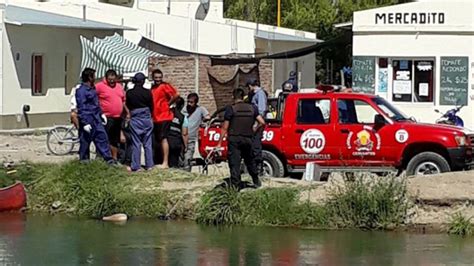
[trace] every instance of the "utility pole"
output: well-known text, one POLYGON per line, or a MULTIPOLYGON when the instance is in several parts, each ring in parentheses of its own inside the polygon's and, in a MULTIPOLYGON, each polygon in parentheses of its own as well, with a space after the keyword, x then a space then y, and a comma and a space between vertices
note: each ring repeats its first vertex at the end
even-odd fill
POLYGON ((277 26, 280 27, 281 23, 281 0, 277 0, 277 26))

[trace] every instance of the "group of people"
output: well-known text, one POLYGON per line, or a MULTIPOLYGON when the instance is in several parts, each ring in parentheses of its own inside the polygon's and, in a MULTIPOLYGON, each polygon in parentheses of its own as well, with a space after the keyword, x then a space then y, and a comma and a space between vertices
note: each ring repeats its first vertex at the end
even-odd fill
MULTIPOLYGON (((156 165, 161 168, 181 168, 190 171, 197 141, 199 128, 203 121, 210 119, 208 111, 199 105, 199 95, 191 92, 185 101, 171 84, 163 81, 163 73, 158 69, 152 72, 153 86, 149 89, 145 88, 146 76, 142 73, 138 73, 130 80, 134 87, 125 91, 115 70, 107 70, 104 79, 96 83, 95 69, 85 68, 81 75, 82 83, 76 87, 71 100, 71 120, 78 129, 80 140, 79 158, 83 162, 89 161, 90 157, 89 145, 94 142, 97 154, 110 164, 117 166, 121 150, 126 150, 124 158, 131 158, 124 164, 129 164, 128 169, 133 172, 142 170, 141 161, 141 151, 143 147, 145 160, 144 169, 149 170, 156 165), (120 149, 121 145, 125 145, 126 149, 120 149)), ((267 92, 261 88, 258 79, 250 79, 247 83, 249 91, 247 98, 244 88, 238 88, 233 91, 234 103, 226 107, 219 145, 221 147, 224 137, 228 137, 228 161, 231 175, 229 180, 231 185, 241 187, 241 160, 243 159, 256 188, 262 186, 259 177, 263 172, 262 141, 264 118, 267 111, 267 92)))
POLYGON ((161 168, 180 167, 190 171, 200 124, 206 119, 210 118, 208 111, 203 107, 199 106, 199 95, 193 92, 187 96, 187 105, 184 109, 185 101, 172 85, 163 81, 163 73, 159 70, 152 71, 153 85, 151 89, 145 88, 146 76, 142 73, 138 73, 130 80, 134 87, 125 91, 116 72, 112 70, 107 70, 104 79, 95 84, 95 69, 85 68, 81 75, 82 83, 75 88, 71 98, 71 119, 79 132, 80 142, 79 157, 82 162, 87 162, 90 158, 89 144, 95 143, 97 154, 110 164, 117 165, 118 160, 127 165, 129 171, 141 171, 141 151, 143 146, 145 161, 144 169, 149 170, 156 165, 161 168))

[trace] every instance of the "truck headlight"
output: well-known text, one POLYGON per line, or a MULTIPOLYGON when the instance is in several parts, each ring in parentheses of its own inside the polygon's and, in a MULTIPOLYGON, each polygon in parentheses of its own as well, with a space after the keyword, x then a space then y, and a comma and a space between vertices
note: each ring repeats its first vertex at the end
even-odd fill
POLYGON ((455 139, 458 146, 467 146, 467 145, 469 142, 466 136, 462 135, 464 136, 455 136, 455 139))

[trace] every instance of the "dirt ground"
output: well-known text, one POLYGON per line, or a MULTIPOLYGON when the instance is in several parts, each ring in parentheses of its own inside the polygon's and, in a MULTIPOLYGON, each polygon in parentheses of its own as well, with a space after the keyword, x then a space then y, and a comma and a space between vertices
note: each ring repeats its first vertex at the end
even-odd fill
MULTIPOLYGON (((409 193, 416 203, 411 212, 410 222, 417 225, 440 224, 447 224, 454 213, 459 212, 468 217, 474 217, 474 171, 467 172, 455 172, 433 176, 408 178, 408 187, 409 193)), ((60 162, 77 158, 77 154, 62 156, 56 156, 49 153, 46 146, 46 135, 30 135, 18 136, 0 135, 0 161, 7 162, 17 162, 21 160, 27 160, 33 162, 60 162)), ((284 178, 285 179, 264 179, 264 186, 269 187, 307 186, 312 187, 301 194, 302 199, 308 199, 313 202, 321 202, 326 198, 327 192, 333 182, 340 180, 340 175, 332 174, 329 182, 309 182, 284 178)), ((214 186, 218 181, 220 176, 228 176, 226 164, 210 167, 210 173, 214 178, 183 186, 183 183, 165 182, 161 189, 167 190, 196 189, 200 190, 214 186)), ((196 167, 195 172, 201 170, 196 167)))
MULTIPOLYGON (((59 162, 69 160, 78 157, 74 154, 65 156, 56 156, 50 153, 47 148, 46 143, 46 135, 26 135, 20 136, 0 135, 0 161, 9 162, 11 161, 16 162, 23 160, 27 160, 33 162, 59 162)), ((79 147, 74 147, 76 151, 79 147)))
MULTIPOLYGON (((46 143, 46 134, 28 135, 0 135, 0 162, 18 162, 24 160, 32 162, 61 162, 79 158, 77 153, 80 145, 75 145, 72 154, 62 156, 58 156, 51 153, 48 151, 46 143)), ((228 169, 226 164, 220 164, 209 167, 209 174, 216 175, 224 175, 228 174, 228 169)), ((199 167, 194 167, 192 172, 199 172, 203 169, 199 167)), ((198 156, 197 149, 196 150, 196 156, 198 156)), ((95 155, 91 155, 92 158, 95 155)), ((142 152, 142 157, 144 156, 142 152)))

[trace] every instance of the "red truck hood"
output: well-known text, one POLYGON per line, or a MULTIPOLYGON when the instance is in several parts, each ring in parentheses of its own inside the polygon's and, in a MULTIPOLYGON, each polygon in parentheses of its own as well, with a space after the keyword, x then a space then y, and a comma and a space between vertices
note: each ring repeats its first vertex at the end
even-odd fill
POLYGON ((474 135, 474 131, 471 130, 467 128, 462 128, 455 126, 451 125, 437 124, 424 123, 414 122, 403 122, 403 123, 405 127, 414 129, 418 130, 422 130, 427 133, 431 130, 450 132, 456 132, 460 134, 473 135, 474 135))

